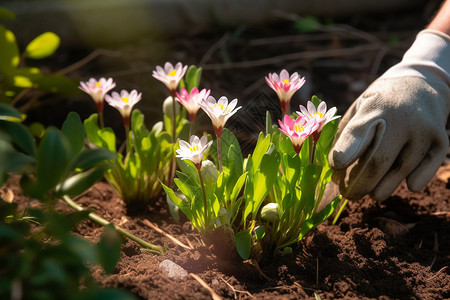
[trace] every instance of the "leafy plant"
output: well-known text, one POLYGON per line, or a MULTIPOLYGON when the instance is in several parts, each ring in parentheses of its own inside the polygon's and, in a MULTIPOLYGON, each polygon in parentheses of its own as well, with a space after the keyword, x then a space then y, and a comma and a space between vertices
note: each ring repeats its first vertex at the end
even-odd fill
POLYGON ((73 227, 87 217, 88 212, 75 213, 68 215, 62 215, 53 211, 46 211, 38 209, 29 209, 25 215, 18 211, 16 205, 7 203, 0 199, 0 261, 0 298, 5 299, 79 299, 83 298, 96 299, 135 299, 129 294, 120 290, 100 288, 92 278, 89 266, 100 265, 107 274, 113 272, 120 255, 121 239, 112 225, 105 228, 103 236, 99 242, 95 245, 82 238, 70 233, 73 227), (80 282, 83 282, 84 289, 80 289, 80 282))
MULTIPOLYGON (((3 52, 0 56, 0 103, 17 104, 19 100, 23 98, 31 89, 36 89, 48 93, 58 93, 62 95, 72 95, 77 91, 74 82, 68 78, 60 74, 45 74, 38 68, 25 66, 25 60, 37 60, 45 58, 51 55, 58 49, 60 42, 59 36, 51 32, 45 32, 35 38, 27 44, 23 52, 21 53, 14 33, 0 24, 0 48, 3 52)), ((0 19, 15 19, 15 14, 3 8, 0 13, 0 19)))
MULTIPOLYGON (((97 114, 91 115, 84 123, 88 140, 98 147, 95 149, 106 149, 117 154, 117 158, 112 163, 111 169, 106 172, 105 176, 108 181, 115 189, 123 200, 128 203, 137 202, 145 203, 153 199, 160 194, 161 188, 161 182, 165 183, 169 183, 170 165, 173 154, 173 145, 169 131, 162 131, 163 127, 161 122, 154 125, 151 131, 146 128, 143 114, 138 110, 134 110, 131 117, 131 127, 129 132, 125 156, 116 148, 116 138, 115 134, 111 128, 99 128, 97 114)), ((182 125, 176 130, 180 133, 183 129, 184 122, 178 123, 182 125)))
POLYGON ((112 272, 120 256, 121 241, 113 224, 106 226, 104 236, 98 244, 94 245, 83 239, 71 234, 71 229, 81 221, 91 215, 89 211, 78 212, 68 215, 61 215, 55 211, 54 206, 57 199, 63 196, 80 194, 98 180, 109 167, 107 161, 115 158, 114 153, 101 149, 90 150, 84 147, 84 130, 79 116, 74 113, 69 114, 60 131, 53 127, 47 129, 42 139, 37 144, 28 128, 21 123, 21 114, 8 105, 0 104, 0 159, 5 162, 0 168, 0 184, 4 183, 10 174, 14 173, 21 176, 21 188, 26 194, 43 202, 45 206, 41 209, 31 209, 26 212, 19 212, 15 204, 9 204, 0 199, 0 250, 1 254, 0 281, 0 298, 53 299, 63 297, 69 299, 78 299, 82 297, 132 299, 129 295, 119 291, 99 289, 90 277, 90 270, 85 263, 101 265, 106 272, 112 272), (85 286, 84 290, 80 289, 81 281, 85 286))

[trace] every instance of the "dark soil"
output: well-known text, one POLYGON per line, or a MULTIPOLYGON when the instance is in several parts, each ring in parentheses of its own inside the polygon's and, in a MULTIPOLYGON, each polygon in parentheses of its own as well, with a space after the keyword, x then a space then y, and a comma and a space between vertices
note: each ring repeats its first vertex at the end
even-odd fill
MULTIPOLYGON (((198 233, 192 230, 189 222, 183 221, 178 223, 171 218, 165 202, 161 199, 155 204, 127 210, 125 203, 118 197, 108 184, 102 182, 98 183, 76 201, 84 207, 92 210, 106 219, 119 225, 145 240, 158 245, 167 244, 167 253, 159 255, 141 251, 138 245, 128 240, 122 247, 122 257, 113 275, 103 275, 99 269, 94 269, 94 276, 102 285, 123 288, 144 299, 211 299, 209 292, 190 275, 182 279, 171 279, 158 267, 161 261, 169 259, 202 279, 221 297, 229 299, 285 299, 314 298, 316 293, 322 299, 448 299, 450 295, 450 241, 447 236, 450 231, 450 170, 448 165, 441 168, 441 179, 435 177, 421 193, 410 193, 403 184, 388 200, 380 204, 367 197, 357 202, 349 203, 337 224, 332 225, 330 220, 322 224, 295 247, 292 254, 260 264, 261 274, 252 262, 226 258, 214 245, 206 246, 198 233), (147 226, 145 219, 151 222, 183 243, 192 246, 191 250, 178 246, 166 237, 147 226)), ((76 232, 93 242, 99 241, 103 228, 87 219, 77 227, 76 232)), ((21 197, 17 190, 17 185, 10 186, 15 193, 15 201, 24 206, 35 205, 29 199, 21 197)), ((61 201, 57 207, 62 212, 72 212, 71 208, 61 201)))

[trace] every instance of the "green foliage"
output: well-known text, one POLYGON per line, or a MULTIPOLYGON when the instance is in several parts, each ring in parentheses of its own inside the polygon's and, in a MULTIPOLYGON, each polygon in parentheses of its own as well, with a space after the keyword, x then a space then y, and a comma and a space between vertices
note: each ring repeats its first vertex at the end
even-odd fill
MULTIPOLYGON (((92 144, 96 146, 93 150, 105 149, 117 153, 117 158, 112 163, 112 167, 105 175, 106 178, 125 202, 140 202, 144 203, 154 199, 161 193, 161 182, 168 184, 170 171, 170 164, 173 153, 173 145, 169 131, 161 131, 161 127, 159 123, 155 124, 151 131, 146 128, 143 115, 140 111, 135 109, 132 114, 131 119, 131 126, 125 154, 119 153, 116 147, 116 138, 115 134, 111 128, 106 128, 100 129, 98 123, 98 115, 94 114, 84 121, 84 126, 87 138, 92 144)), ((184 130, 179 126, 178 131, 184 130)))
POLYGON ((59 46, 60 42, 60 38, 55 34, 51 32, 45 32, 32 40, 26 47, 25 50, 24 55, 29 58, 36 59, 41 59, 47 57, 51 55, 56 51, 59 46))
POLYGON ((202 73, 202 68, 191 65, 186 72, 185 77, 185 78, 180 81, 180 89, 185 88, 189 93, 194 87, 198 87, 201 79, 202 73))
POLYGON ((89 265, 100 265, 106 272, 111 273, 120 256, 120 239, 116 231, 111 228, 105 228, 104 234, 99 243, 95 245, 71 233, 74 226, 87 217, 87 212, 61 215, 53 211, 29 210, 29 216, 18 217, 24 213, 18 211, 16 205, 7 203, 0 199, 0 259, 1 270, 0 275, 0 299, 11 299, 20 294, 22 299, 79 299, 96 296, 96 299, 135 299, 131 295, 118 290, 108 289, 102 290, 91 277, 89 265), (80 289, 80 282, 83 282, 84 289, 80 289), (36 226, 26 221, 31 219, 36 226))
POLYGON ((0 185, 4 184, 10 174, 15 173, 21 177, 20 181, 23 193, 46 203, 45 209, 31 209, 26 212, 18 212, 16 204, 9 204, 0 199, 0 263, 1 267, 0 278, 0 299, 10 299, 18 297, 25 299, 79 299, 85 297, 95 299, 133 299, 129 294, 111 289, 101 290, 91 278, 89 265, 99 265, 107 272, 112 272, 120 257, 121 240, 113 226, 107 227, 99 243, 95 245, 71 233, 72 229, 89 215, 88 210, 65 215, 58 214, 54 208, 55 200, 64 195, 79 195, 95 183, 109 167, 107 161, 117 158, 115 154, 103 149, 90 150, 84 147, 84 128, 78 115, 74 113, 69 114, 60 131, 53 126, 46 130, 41 140, 36 142, 30 131, 21 122, 20 113, 12 108, 0 103, 0 162, 0 185), (80 289, 80 282, 85 288, 80 289))
POLYGON ((322 25, 317 17, 311 16, 308 16, 304 17, 300 17, 296 20, 294 25, 296 29, 303 33, 313 33, 319 31, 322 26, 322 25))
MULTIPOLYGON (((272 228, 271 235, 271 248, 274 253, 282 252, 284 248, 300 240, 305 234, 328 218, 336 209, 342 197, 339 196, 332 200, 325 208, 320 211, 318 209, 323 197, 326 185, 331 179, 332 171, 328 162, 328 154, 331 148, 337 129, 338 121, 334 120, 325 126, 315 147, 314 164, 309 164, 311 151, 313 146, 311 136, 306 140, 299 154, 295 153, 288 137, 279 132, 274 132, 272 140, 281 156, 280 172, 270 193, 270 202, 278 204, 279 221, 271 223, 272 228)), ((311 101, 317 106, 321 100, 314 95, 311 101)))
POLYGON ((27 194, 42 201, 51 200, 66 194, 73 196, 82 192, 94 184, 109 167, 107 161, 115 158, 114 154, 106 150, 93 150, 84 148, 84 129, 79 116, 75 113, 70 113, 63 125, 61 131, 51 126, 46 130, 43 137, 37 145, 30 131, 21 123, 15 121, 21 115, 12 108, 0 103, 0 158, 7 163, 0 165, 0 185, 5 182, 9 173, 16 172, 23 174, 21 181, 22 187, 27 194), (13 121, 6 117, 15 117, 13 121))
MULTIPOLYGON (((60 38, 55 34, 51 32, 46 32, 33 39, 25 48, 22 54, 21 53, 14 33, 0 24, 0 47, 1 51, 0 60, 0 103, 12 103, 13 99, 19 98, 23 98, 29 88, 37 89, 45 93, 58 93, 64 95, 73 95, 79 92, 74 81, 64 76, 56 74, 43 74, 40 69, 26 66, 26 59, 40 59, 45 58, 51 55, 58 49, 60 42, 60 38)), ((0 8, 0 19, 12 19, 16 16, 10 11, 0 8)))

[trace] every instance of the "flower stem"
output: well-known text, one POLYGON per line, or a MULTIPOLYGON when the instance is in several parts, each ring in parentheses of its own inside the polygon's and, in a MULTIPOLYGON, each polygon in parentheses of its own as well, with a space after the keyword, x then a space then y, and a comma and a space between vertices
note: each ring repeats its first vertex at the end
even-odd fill
POLYGON ((176 105, 175 101, 176 94, 176 90, 170 90, 170 94, 172 98, 172 140, 175 145, 177 139, 176 134, 176 113, 176 105))
POLYGON ((100 112, 98 113, 100 129, 103 129, 104 127, 104 119, 103 112, 100 112))
MULTIPOLYGON (((175 146, 177 140, 176 133, 176 105, 175 101, 176 94, 176 90, 174 89, 169 91, 172 98, 172 141, 175 146)), ((171 186, 173 186, 174 182, 174 178, 176 173, 176 161, 175 154, 174 154, 172 159, 171 166, 170 181, 169 181, 171 186)))
POLYGON ((208 221, 208 215, 207 202, 205 189, 203 180, 201 172, 201 163, 198 167, 197 165, 197 169, 199 176, 200 182, 202 190, 203 197, 204 211, 204 215, 205 221, 204 219, 205 226, 205 230, 207 229, 208 221))
MULTIPOLYGON (((146 249, 150 250, 157 253, 161 254, 165 252, 164 248, 160 246, 154 245, 145 241, 134 235, 122 228, 108 221, 93 213, 90 213, 88 216, 92 221, 102 226, 106 226, 112 224, 119 233, 133 241, 137 243, 146 249)), ((83 207, 74 202, 68 195, 63 195, 62 200, 66 202, 69 206, 78 211, 84 211, 83 207)))
POLYGON ((314 164, 315 160, 315 154, 317 143, 311 138, 309 142, 309 162, 310 164, 314 164))
POLYGON ((194 127, 194 123, 192 120, 190 123, 189 140, 192 135, 194 127))
POLYGON ((219 172, 222 173, 223 171, 222 163, 221 146, 221 138, 219 137, 217 137, 217 152, 218 156, 219 172))

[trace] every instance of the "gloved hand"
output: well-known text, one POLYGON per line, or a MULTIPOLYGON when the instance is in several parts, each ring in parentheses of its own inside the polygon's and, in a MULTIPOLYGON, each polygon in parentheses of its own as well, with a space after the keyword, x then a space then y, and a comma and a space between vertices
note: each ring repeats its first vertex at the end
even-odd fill
POLYGON ((338 182, 342 195, 351 200, 357 200, 369 193, 374 200, 382 201, 389 197, 399 184, 406 178, 408 187, 411 191, 420 191, 434 175, 448 152, 449 142, 445 127, 450 107, 450 37, 438 31, 425 30, 419 33, 414 43, 404 56, 401 62, 390 69, 372 84, 368 88, 352 105, 343 117, 339 126, 338 137, 329 155, 330 165, 336 170, 333 179, 338 182))

